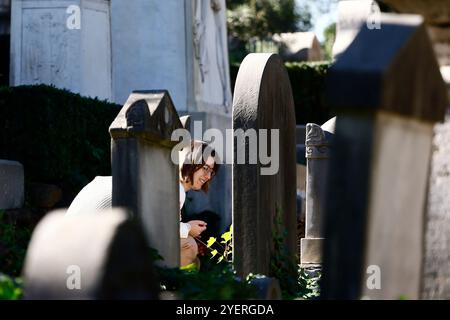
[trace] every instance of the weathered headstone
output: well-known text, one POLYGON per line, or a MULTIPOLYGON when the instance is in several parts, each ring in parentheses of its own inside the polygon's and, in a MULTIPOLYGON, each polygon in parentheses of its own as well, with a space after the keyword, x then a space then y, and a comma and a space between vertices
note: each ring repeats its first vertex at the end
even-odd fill
POLYGON ((336 107, 338 112, 329 172, 329 182, 325 226, 324 261, 324 274, 322 284, 322 298, 358 299, 362 297, 392 299, 398 299, 405 296, 411 299, 419 299, 424 242, 424 215, 434 123, 443 120, 447 104, 446 91, 426 29, 420 16, 381 14, 381 29, 374 31, 363 28, 355 40, 331 68, 328 77, 328 100, 336 107))
POLYGON ((100 214, 94 214, 80 215, 69 217, 65 215, 65 211, 56 211, 49 214, 39 223, 34 232, 26 256, 23 276, 25 285, 24 292, 25 299, 49 299, 53 300, 68 299, 157 299, 159 290, 153 267, 153 264, 142 229, 134 222, 129 219, 125 211, 118 209, 104 211, 100 214))
POLYGON ((112 205, 129 208, 143 225, 150 246, 158 250, 164 259, 164 264, 170 267, 175 267, 179 265, 179 181, 178 164, 171 162, 171 149, 178 141, 171 141, 172 131, 183 127, 170 97, 167 91, 136 91, 131 94, 124 106, 109 128, 112 139, 112 205))
POLYGON ((282 230, 286 232, 285 245, 293 260, 296 254, 296 199, 295 176, 296 172, 295 139, 295 122, 293 98, 289 78, 280 58, 274 54, 250 54, 245 58, 240 67, 236 82, 233 104, 233 125, 234 135, 240 128, 250 135, 253 129, 259 137, 257 140, 238 136, 234 144, 233 187, 233 262, 238 274, 245 275, 251 272, 256 273, 269 274, 271 257, 275 254, 273 234, 277 227, 275 220, 277 215, 281 216, 282 230), (261 152, 261 146, 267 144, 267 154, 273 155, 279 152, 278 171, 271 175, 264 174, 263 159, 256 154, 249 154, 251 149, 254 153, 261 152), (279 133, 278 141, 270 141, 275 128, 279 133), (239 158, 245 150, 245 164, 239 164, 239 158), (268 129, 266 139, 261 136, 261 129, 268 129), (255 164, 249 161, 256 158, 255 164))
POLYGON ((102 99, 111 99, 111 54, 109 1, 99 0, 50 0, 46 1, 32 0, 16 0, 12 2, 11 21, 11 38, 10 85, 48 84, 87 96, 98 97, 102 99))
POLYGON ((293 33, 284 33, 278 34, 274 36, 274 40, 279 43, 280 49, 279 53, 284 61, 318 61, 323 59, 323 55, 322 53, 320 44, 317 38, 313 32, 297 32, 293 33))
MULTIPOLYGON (((450 187, 450 181, 448 177, 448 164, 450 145, 449 132, 450 120, 450 109, 447 109, 447 117, 444 124, 437 124, 434 129, 433 152, 429 179, 426 220, 425 253, 423 271, 422 298, 429 299, 450 299, 450 274, 448 266, 450 262, 449 250, 450 246, 450 207, 448 191, 450 187)), ((442 76, 447 85, 448 98, 450 102, 450 0, 436 0, 431 3, 425 0, 382 0, 387 4, 399 12, 420 14, 424 17, 436 56, 439 62, 442 76)))
POLYGON ((23 167, 19 162, 13 161, 4 160, 0 160, 0 209, 14 209, 22 207, 24 202, 24 171, 23 167))
POLYGON ((307 167, 306 190, 306 215, 305 238, 301 240, 301 264, 318 264, 322 262, 322 250, 324 238, 323 231, 323 219, 325 214, 326 196, 326 187, 328 172, 330 151, 334 130, 335 118, 332 118, 322 126, 310 123, 306 127, 306 139, 305 143, 306 149, 307 167))
POLYGON ((380 12, 380 9, 375 0, 344 0, 338 2, 338 21, 336 25, 336 39, 332 49, 333 57, 336 58, 346 50, 349 45, 353 42, 359 31, 363 28, 371 28, 376 29, 380 12))
POLYGON ((425 256, 423 270, 423 281, 422 298, 427 299, 450 299, 450 271, 449 267, 450 263, 450 160, 450 116, 447 116, 445 123, 435 126, 435 136, 433 142, 433 148, 434 152, 432 158, 428 196, 427 203, 427 213, 426 217, 427 221, 425 243, 425 256))

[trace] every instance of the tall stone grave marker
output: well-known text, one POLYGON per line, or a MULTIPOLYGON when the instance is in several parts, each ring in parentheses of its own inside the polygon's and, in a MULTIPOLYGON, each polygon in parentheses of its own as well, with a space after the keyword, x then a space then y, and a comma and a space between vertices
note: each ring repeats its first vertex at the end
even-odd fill
POLYGON ((424 245, 424 215, 434 123, 443 120, 446 108, 446 90, 426 29, 420 16, 381 14, 381 30, 371 30, 363 28, 352 44, 342 55, 330 70, 328 82, 328 98, 338 110, 335 135, 332 152, 325 224, 324 277, 322 284, 322 298, 359 299, 363 297, 389 299, 398 299, 405 296, 411 299, 419 299, 424 245))
POLYGON ((171 149, 178 142, 170 140, 173 131, 183 127, 170 97, 167 91, 136 91, 131 94, 124 106, 109 128, 112 139, 112 205, 129 208, 143 225, 150 246, 158 250, 164 259, 163 263, 167 266, 174 267, 179 265, 180 252, 179 245, 179 181, 178 164, 172 162, 171 155, 171 149))
POLYGON ((233 239, 234 243, 233 262, 239 275, 245 275, 251 272, 256 273, 268 274, 270 270, 270 259, 274 253, 273 232, 288 233, 284 243, 294 262, 296 251, 296 174, 295 135, 295 120, 293 98, 289 78, 280 58, 274 54, 250 54, 244 59, 238 72, 233 103, 233 130, 237 137, 234 144, 233 187, 233 239), (278 152, 279 166, 275 174, 264 175, 265 161, 261 157, 261 147, 267 145, 266 151, 273 156, 278 152), (251 130, 256 130, 257 140, 236 134, 241 129, 251 137, 251 130), (279 130, 279 140, 271 141, 273 129, 279 130), (278 213, 281 217, 281 230, 277 230, 275 219, 278 213), (245 164, 238 163, 242 151, 245 151, 245 164), (268 129, 266 137, 261 136, 261 129, 268 129), (250 149, 260 154, 250 154, 250 149))
POLYGON ((54 85, 86 96, 97 97, 101 99, 111 99, 111 53, 109 1, 101 0, 13 0, 11 15, 11 41, 10 86, 20 85, 43 84, 54 85))
MULTIPOLYGON (((449 268, 450 262, 450 183, 448 166, 450 154, 450 109, 447 109, 447 116, 444 124, 436 124, 434 129, 433 152, 429 181, 426 219, 427 219, 424 263, 423 272, 422 299, 450 299, 450 272, 449 268)), ((450 0, 438 0, 431 2, 424 0, 384 0, 382 1, 398 11, 398 12, 420 14, 424 17, 437 59, 438 59, 442 76, 447 85, 448 95, 450 102, 450 0)))

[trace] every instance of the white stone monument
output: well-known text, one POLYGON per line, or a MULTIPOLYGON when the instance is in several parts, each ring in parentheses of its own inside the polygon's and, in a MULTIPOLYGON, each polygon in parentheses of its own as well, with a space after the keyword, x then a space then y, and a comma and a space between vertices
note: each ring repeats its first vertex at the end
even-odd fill
MULTIPOLYGON (((121 0, 50 0, 46 1, 32 0, 12 0, 11 86, 40 83, 49 84, 88 96, 106 99, 123 105, 131 92, 138 90, 168 90, 180 115, 188 114, 192 116, 192 122, 201 121, 201 130, 194 131, 194 138, 202 140, 202 133, 211 127, 224 131, 231 126, 231 94, 228 59, 225 0, 166 1, 148 0, 125 1, 121 0)), ((224 227, 231 222, 231 170, 227 165, 222 167, 212 186, 216 191, 206 196, 201 193, 194 194, 200 206, 221 214, 224 227)))
MULTIPOLYGON (((226 6, 224 0, 166 1, 144 0, 134 0, 131 6, 127 1, 111 0, 111 21, 113 77, 113 100, 117 103, 123 104, 132 90, 156 89, 167 89, 180 115, 190 114, 192 122, 201 121, 201 130, 192 130, 194 139, 202 139, 202 132, 213 127, 222 131, 231 127, 231 93, 229 73, 226 24, 226 6)), ((231 173, 229 166, 222 166, 217 177, 212 181, 211 190, 207 196, 200 192, 191 192, 189 196, 194 198, 196 211, 211 210, 221 215, 221 223, 224 230, 231 221, 231 173)))
POLYGON ((111 54, 109 1, 101 0, 49 0, 45 1, 31 0, 13 0, 11 12, 11 50, 10 73, 10 85, 14 86, 18 85, 45 84, 67 89, 85 96, 98 97, 102 99, 111 99, 111 54))

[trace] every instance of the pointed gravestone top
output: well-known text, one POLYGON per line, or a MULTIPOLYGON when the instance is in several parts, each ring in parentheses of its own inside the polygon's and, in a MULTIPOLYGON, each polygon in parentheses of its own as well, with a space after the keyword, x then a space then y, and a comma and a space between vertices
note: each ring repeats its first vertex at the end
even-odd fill
POLYGON ((416 15, 405 15, 381 14, 381 29, 370 30, 364 27, 354 41, 330 69, 327 81, 327 87, 329 103, 335 107, 350 108, 379 109, 414 117, 428 121, 442 121, 447 107, 447 93, 434 53, 431 43, 421 17, 416 15), (416 67, 411 69, 411 63, 416 67))
POLYGON ((178 142, 170 140, 173 131, 179 128, 183 128, 171 98, 167 90, 157 91, 150 90, 148 91, 134 91, 130 96, 116 118, 110 126, 110 134, 113 139, 133 137, 140 137, 150 142, 166 145, 171 145, 178 142))

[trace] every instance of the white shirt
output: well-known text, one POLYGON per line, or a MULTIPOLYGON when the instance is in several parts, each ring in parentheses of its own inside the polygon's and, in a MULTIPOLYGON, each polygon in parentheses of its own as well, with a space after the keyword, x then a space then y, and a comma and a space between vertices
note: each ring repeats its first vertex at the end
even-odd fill
MULTIPOLYGON (((180 222, 180 238, 187 238, 189 234, 191 227, 189 223, 186 223, 180 222)), ((181 219, 181 209, 185 203, 186 195, 183 185, 180 183, 179 197, 180 207, 180 221, 181 219)))

